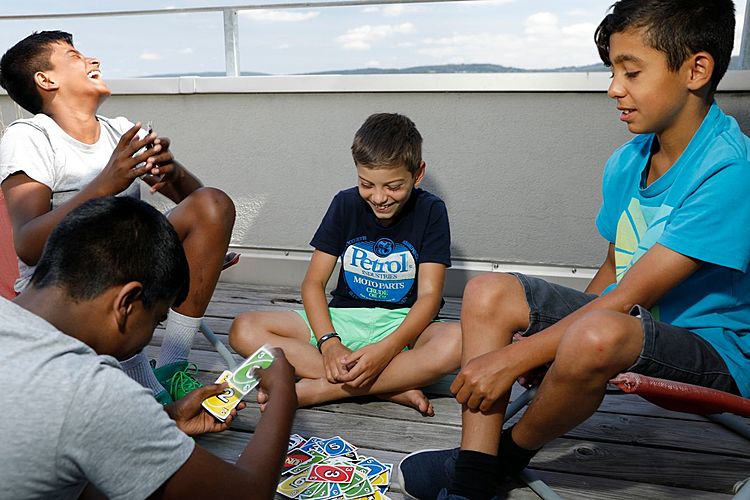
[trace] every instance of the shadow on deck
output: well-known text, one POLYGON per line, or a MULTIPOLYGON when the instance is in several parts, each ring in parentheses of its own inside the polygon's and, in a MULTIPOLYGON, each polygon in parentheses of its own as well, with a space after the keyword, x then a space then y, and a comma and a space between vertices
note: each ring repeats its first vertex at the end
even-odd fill
MULTIPOLYGON (((577 428, 546 446, 529 466, 562 497, 580 499, 689 498, 706 499, 729 498, 736 482, 750 475, 750 443, 728 430, 699 416, 668 411, 647 403, 636 396, 613 393, 608 395, 595 415, 577 428)), ((297 410, 293 431, 304 436, 330 437, 339 435, 358 447, 362 453, 396 465, 405 454, 419 449, 456 447, 460 439, 460 407, 448 393, 449 378, 425 389, 435 406, 435 417, 425 418, 412 409, 372 399, 360 399, 297 410)), ((207 323, 225 343, 232 318, 244 311, 301 308, 299 290, 288 288, 220 283, 207 312, 207 323)), ((235 461, 254 431, 259 418, 259 412, 252 393, 248 398, 248 408, 242 412, 229 431, 197 439, 200 444, 226 460, 235 461)), ((224 367, 222 359, 200 335, 194 343, 191 359, 200 369, 199 378, 205 383, 213 382, 224 367)), ((520 484, 508 484, 508 499, 538 498, 531 490, 520 484)), ((458 299, 447 299, 443 316, 457 318, 460 305, 458 299)), ((164 331, 158 329, 146 353, 153 357, 161 342, 164 331)), ((403 498, 394 474, 388 496, 394 499, 403 498)), ((523 390, 516 385, 512 399, 523 390)))

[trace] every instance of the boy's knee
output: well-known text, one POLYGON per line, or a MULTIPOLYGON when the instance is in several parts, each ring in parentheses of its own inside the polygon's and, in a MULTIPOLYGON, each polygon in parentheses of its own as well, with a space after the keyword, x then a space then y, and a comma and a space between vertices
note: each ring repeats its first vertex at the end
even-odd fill
POLYGON ((464 290, 464 301, 468 300, 472 303, 480 307, 488 307, 495 308, 504 303, 505 299, 516 295, 523 294, 523 290, 522 286, 516 277, 510 274, 504 273, 485 273, 469 280, 464 290))
POLYGON ((228 337, 230 345, 234 348, 239 344, 245 343, 251 340, 253 331, 255 331, 257 326, 256 315, 254 312, 245 312, 237 316, 233 321, 230 327, 228 337))
POLYGON ((613 370, 623 369, 621 365, 625 346, 633 342, 629 337, 631 332, 623 320, 627 315, 610 311, 594 311, 584 316, 572 324, 565 332, 556 356, 555 363, 569 372, 585 376, 600 373, 608 377, 613 374, 613 370))
POLYGON ((233 226, 235 218, 235 208, 232 199, 225 193, 218 189, 210 187, 204 187, 192 192, 187 199, 197 207, 196 216, 211 223, 219 223, 233 226))

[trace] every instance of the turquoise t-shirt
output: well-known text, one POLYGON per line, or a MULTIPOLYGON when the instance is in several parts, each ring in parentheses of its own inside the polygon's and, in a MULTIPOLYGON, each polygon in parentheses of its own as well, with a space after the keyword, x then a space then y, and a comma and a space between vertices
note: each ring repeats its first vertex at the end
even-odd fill
POLYGON ((662 177, 646 187, 647 167, 655 134, 639 135, 618 149, 607 162, 603 182, 603 204, 596 221, 598 229, 604 238, 615 244, 617 281, 605 293, 615 287, 630 267, 655 243, 704 263, 698 270, 664 296, 652 310, 656 319, 690 330, 708 341, 724 359, 742 394, 750 398, 750 274, 748 270, 750 257, 750 139, 742 133, 734 118, 726 116, 714 102, 700 127, 679 159, 662 177))

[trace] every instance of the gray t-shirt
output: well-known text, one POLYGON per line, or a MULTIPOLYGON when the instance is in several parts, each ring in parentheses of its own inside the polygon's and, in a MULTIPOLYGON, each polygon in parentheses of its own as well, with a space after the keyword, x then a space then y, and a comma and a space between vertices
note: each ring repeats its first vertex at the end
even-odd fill
POLYGON ((0 298, 0 381, 4 386, 0 427, 0 498, 77 498, 88 481, 111 499, 135 499, 148 497, 186 462, 195 447, 192 439, 180 431, 149 391, 125 375, 114 357, 97 354, 87 345, 61 332, 44 320, 11 302, 0 298))

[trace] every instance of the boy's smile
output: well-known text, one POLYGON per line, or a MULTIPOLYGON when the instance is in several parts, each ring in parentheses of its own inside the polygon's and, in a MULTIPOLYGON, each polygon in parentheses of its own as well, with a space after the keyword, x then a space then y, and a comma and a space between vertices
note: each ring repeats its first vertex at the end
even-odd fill
POLYGON ((631 30, 614 34, 610 38, 610 59, 612 63, 612 81, 608 90, 608 95, 617 100, 617 109, 621 112, 620 119, 626 123, 632 133, 651 133, 662 134, 676 124, 681 122, 679 118, 686 110, 686 104, 690 92, 686 85, 688 68, 686 64, 676 71, 671 71, 668 66, 666 55, 662 52, 646 45, 643 40, 643 32, 639 30, 631 30))
POLYGON ((365 166, 357 165, 358 181, 358 188, 360 196, 366 201, 381 224, 390 225, 409 200, 413 188, 419 184, 424 176, 425 165, 423 161, 415 174, 411 174, 405 166, 401 166, 394 168, 383 167, 377 168, 372 168, 365 166))
POLYGON ((61 85, 62 89, 71 90, 73 94, 94 92, 99 95, 109 96, 111 92, 101 76, 100 63, 98 59, 85 56, 72 46, 66 43, 55 43, 51 45, 50 63, 51 69, 46 71, 55 82, 61 85))

